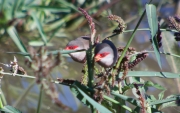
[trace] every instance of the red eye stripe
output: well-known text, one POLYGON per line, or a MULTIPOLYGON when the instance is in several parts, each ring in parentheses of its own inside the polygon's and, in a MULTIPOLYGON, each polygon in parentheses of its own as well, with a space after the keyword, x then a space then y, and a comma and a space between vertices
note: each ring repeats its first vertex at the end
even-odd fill
POLYGON ((98 55, 102 58, 108 55, 109 53, 110 52, 105 52, 98 55))
POLYGON ((79 46, 68 46, 64 49, 67 50, 74 50, 79 46))

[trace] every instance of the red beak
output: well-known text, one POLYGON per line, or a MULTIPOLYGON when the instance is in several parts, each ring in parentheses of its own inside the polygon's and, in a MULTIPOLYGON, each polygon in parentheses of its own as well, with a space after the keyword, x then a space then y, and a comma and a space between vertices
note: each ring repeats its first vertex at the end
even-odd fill
POLYGON ((101 60, 101 56, 102 55, 98 54, 94 57, 96 63, 97 62, 100 60, 101 60))
POLYGON ((66 50, 70 50, 68 46, 64 49, 66 50))

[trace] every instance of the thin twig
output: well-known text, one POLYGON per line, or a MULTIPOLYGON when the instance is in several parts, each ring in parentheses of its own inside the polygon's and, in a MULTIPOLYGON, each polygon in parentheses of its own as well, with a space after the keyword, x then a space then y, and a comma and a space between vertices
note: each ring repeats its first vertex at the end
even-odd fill
MULTIPOLYGON (((142 29, 137 29, 136 31, 150 31, 150 29, 148 28, 140 28, 142 29)), ((178 32, 177 30, 165 29, 160 29, 161 31, 165 31, 178 32)), ((129 29, 131 30, 126 30, 122 33, 127 33, 135 31, 134 30, 135 29, 129 29)), ((120 35, 118 34, 112 34, 112 35, 107 37, 107 38, 111 38, 117 35, 120 35)))
POLYGON ((35 79, 34 81, 32 81, 28 87, 21 96, 17 99, 13 105, 13 107, 19 106, 18 105, 26 96, 29 92, 31 88, 32 88, 36 81, 35 79))
POLYGON ((43 89, 43 85, 41 84, 39 97, 37 109, 36 113, 40 113, 41 105, 42 101, 43 89))

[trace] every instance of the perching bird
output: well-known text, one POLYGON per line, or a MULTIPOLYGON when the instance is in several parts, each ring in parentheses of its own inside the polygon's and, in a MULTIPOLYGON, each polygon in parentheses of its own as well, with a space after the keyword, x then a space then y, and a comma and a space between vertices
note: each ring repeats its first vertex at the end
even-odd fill
MULTIPOLYGON (((82 36, 78 38, 69 42, 66 47, 65 50, 77 50, 86 49, 87 50, 89 48, 89 44, 90 36, 82 36)), ((83 52, 79 52, 71 53, 69 54, 73 60, 79 62, 80 63, 84 63, 86 59, 86 51, 82 51, 83 52)))
POLYGON ((108 40, 104 40, 104 41, 101 42, 103 43, 98 44, 95 48, 94 52, 95 56, 94 55, 95 62, 96 62, 100 65, 105 68, 108 68, 114 65, 117 60, 117 56, 118 56, 117 50, 113 43, 112 42, 108 40))

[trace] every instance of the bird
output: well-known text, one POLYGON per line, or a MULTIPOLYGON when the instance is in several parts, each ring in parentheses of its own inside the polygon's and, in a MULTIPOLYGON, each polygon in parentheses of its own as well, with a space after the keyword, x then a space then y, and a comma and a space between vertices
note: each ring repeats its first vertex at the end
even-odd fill
MULTIPOLYGON (((89 49, 89 46, 90 36, 82 36, 80 37, 79 37, 69 42, 66 46, 65 50, 80 50, 85 49, 85 50, 89 49)), ((74 61, 81 63, 85 63, 86 59, 86 51, 80 51, 82 52, 77 52, 71 53, 69 54, 74 61)))
POLYGON ((113 66, 116 62, 118 57, 118 53, 116 48, 114 44, 109 40, 103 40, 102 43, 97 44, 94 51, 94 56, 95 62, 96 62, 101 66, 105 68, 109 68, 113 66))

